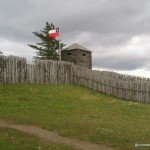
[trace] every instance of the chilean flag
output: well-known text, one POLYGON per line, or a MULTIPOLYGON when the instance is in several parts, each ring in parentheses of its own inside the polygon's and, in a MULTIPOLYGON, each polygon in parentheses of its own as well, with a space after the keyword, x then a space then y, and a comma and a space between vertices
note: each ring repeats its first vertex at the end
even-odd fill
POLYGON ((51 38, 55 38, 60 35, 59 32, 59 28, 55 28, 57 29, 50 30, 48 34, 49 37, 51 38))

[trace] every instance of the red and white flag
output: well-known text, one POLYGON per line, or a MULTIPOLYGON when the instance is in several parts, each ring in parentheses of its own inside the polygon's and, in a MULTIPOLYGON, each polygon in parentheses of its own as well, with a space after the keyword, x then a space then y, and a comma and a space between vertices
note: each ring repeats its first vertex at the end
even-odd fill
POLYGON ((48 34, 49 37, 51 38, 55 38, 60 35, 59 30, 59 28, 55 28, 57 29, 50 30, 48 34))

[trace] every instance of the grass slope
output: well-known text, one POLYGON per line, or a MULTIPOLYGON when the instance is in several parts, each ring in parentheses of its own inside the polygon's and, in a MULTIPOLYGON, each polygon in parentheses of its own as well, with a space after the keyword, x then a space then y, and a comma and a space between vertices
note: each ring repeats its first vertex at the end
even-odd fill
POLYGON ((22 123, 38 125, 51 131, 57 131, 61 135, 90 141, 101 144, 101 143, 112 147, 116 147, 120 149, 133 149, 135 143, 150 143, 150 104, 144 104, 129 102, 117 99, 97 92, 89 89, 74 85, 42 84, 27 84, 17 85, 7 84, 5 85, 0 85, 0 118, 9 119, 13 120, 17 122, 22 123))

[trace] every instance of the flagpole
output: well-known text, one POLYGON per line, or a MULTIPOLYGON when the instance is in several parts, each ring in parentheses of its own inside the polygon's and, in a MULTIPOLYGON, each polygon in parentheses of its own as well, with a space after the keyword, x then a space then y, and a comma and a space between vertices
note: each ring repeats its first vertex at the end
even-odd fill
POLYGON ((61 60, 61 40, 59 36, 59 46, 60 58, 60 62, 61 60))
POLYGON ((59 48, 60 56, 60 60, 58 61, 61 61, 62 60, 61 55, 61 40, 60 36, 61 38, 60 31, 60 26, 59 29, 59 48))

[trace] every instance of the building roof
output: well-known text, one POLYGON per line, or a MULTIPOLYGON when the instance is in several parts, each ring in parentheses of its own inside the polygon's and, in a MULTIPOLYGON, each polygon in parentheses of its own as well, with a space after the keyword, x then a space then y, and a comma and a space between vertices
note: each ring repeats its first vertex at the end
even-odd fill
POLYGON ((91 52, 91 51, 84 47, 76 43, 73 44, 65 48, 64 50, 71 50, 78 49, 91 52))

